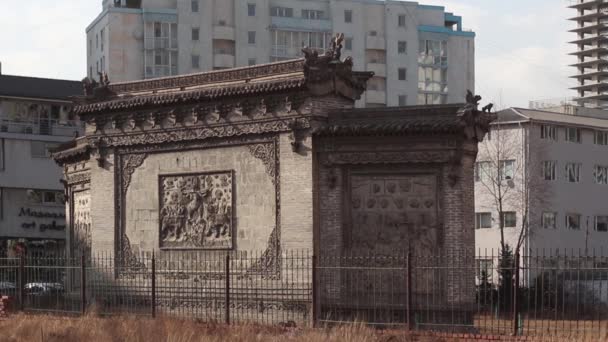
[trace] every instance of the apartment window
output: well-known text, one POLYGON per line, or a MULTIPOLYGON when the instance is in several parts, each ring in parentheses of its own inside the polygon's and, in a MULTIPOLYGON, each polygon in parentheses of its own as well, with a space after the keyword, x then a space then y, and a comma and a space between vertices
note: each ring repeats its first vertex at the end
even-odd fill
POLYGON ((89 68, 89 78, 92 78, 93 76, 93 71, 92 71, 93 69, 91 65, 89 68))
POLYGON ((104 29, 101 29, 100 34, 100 43, 101 51, 104 51, 104 29))
POLYGON ((377 35, 377 31, 373 30, 368 32, 369 36, 376 37, 377 35))
POLYGON ((490 171, 491 163, 486 161, 484 162, 477 162, 475 163, 474 176, 476 182, 478 182, 483 180, 488 179, 488 178, 490 171))
POLYGON ((595 184, 602 184, 604 185, 608 184, 608 167, 604 166, 596 165, 594 168, 594 173, 593 175, 595 184))
POLYGON ((99 68, 99 61, 96 61, 96 72, 98 73, 100 71, 99 68))
POLYGON ((511 228, 516 227, 517 222, 516 219, 516 213, 514 212, 502 212, 501 219, 504 228, 511 228))
POLYGON ((347 50, 351 51, 352 49, 352 38, 345 38, 345 50, 347 50))
POLYGON ((475 213, 476 220, 475 223, 475 227, 476 229, 480 229, 491 228, 492 226, 492 222, 491 213, 485 212, 475 213))
POLYGON ((248 16, 255 16, 256 14, 256 4, 250 4, 252 3, 248 4, 248 16))
POLYGON ((406 16, 402 14, 398 16, 398 26, 401 27, 405 27, 406 25, 406 16))
POLYGON ((553 181, 556 179, 556 161, 543 161, 543 174, 544 180, 553 181))
POLYGON ((271 16, 280 17, 293 17, 293 10, 292 8, 280 7, 271 7, 271 16))
POLYGON ((92 39, 89 39, 88 48, 88 55, 91 56, 92 52, 92 39))
POLYGON ((197 41, 199 40, 199 36, 200 30, 199 28, 192 28, 192 35, 191 33, 192 39, 193 41, 197 41))
POLYGON ((254 31, 249 31, 248 34, 248 43, 251 44, 255 44, 256 42, 256 32, 254 31))
POLYGON ((192 0, 191 3, 191 11, 194 12, 199 12, 199 1, 197 0, 192 0))
POLYGON ((257 64, 256 61, 256 59, 254 58, 249 58, 248 60, 248 64, 249 66, 253 66, 253 65, 257 64))
POLYGON ((192 64, 192 68, 196 69, 200 68, 200 56, 198 55, 193 55, 191 56, 192 64))
POLYGON ((162 24, 159 22, 155 22, 154 25, 154 37, 157 38, 161 38, 162 36, 162 24))
POLYGON ((576 230, 580 230, 580 221, 581 215, 579 214, 566 214, 565 220, 566 226, 567 229, 576 230))
POLYGON ((407 52, 407 42, 405 41, 399 41, 398 44, 398 53, 401 54, 406 54, 407 52))
POLYGON ((407 69, 405 68, 399 68, 398 71, 398 79, 402 81, 406 81, 407 79, 407 69))
POLYGON ((581 130, 578 128, 570 127, 566 127, 566 141, 577 143, 581 143, 581 130))
POLYGON ((96 34, 96 49, 100 48, 99 47, 99 36, 100 35, 96 34))
POLYGON ((319 20, 323 18, 323 11, 315 10, 302 10, 302 18, 307 19, 315 20, 319 20))
POLYGON ((595 131, 594 134, 594 144, 599 145, 608 145, 608 131, 595 131))
POLYGON ((543 212, 542 215, 541 220, 541 224, 543 228, 548 229, 556 229, 556 220, 557 214, 554 212, 543 212))
POLYGON ((567 163, 565 167, 567 181, 572 183, 576 183, 580 182, 580 172, 581 164, 579 163, 567 163))
POLYGON ((345 10, 344 13, 344 22, 347 23, 352 23, 352 10, 345 10))
POLYGON ((608 232, 608 216, 595 216, 595 222, 594 226, 596 231, 601 232, 608 232))
POLYGON ((514 167, 515 161, 513 160, 502 160, 504 161, 500 161, 500 180, 512 180, 514 177, 514 167))
POLYGON ((401 106, 406 106, 407 104, 407 95, 399 95, 398 98, 398 105, 401 106))

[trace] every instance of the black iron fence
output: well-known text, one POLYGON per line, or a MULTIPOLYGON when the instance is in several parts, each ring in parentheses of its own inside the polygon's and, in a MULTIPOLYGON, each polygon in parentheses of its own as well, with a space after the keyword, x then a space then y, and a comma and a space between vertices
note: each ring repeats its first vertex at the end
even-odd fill
POLYGON ((102 315, 133 314, 153 317, 166 316, 189 318, 217 322, 255 322, 265 324, 308 325, 324 325, 365 322, 379 327, 502 335, 608 337, 608 258, 601 255, 570 253, 530 253, 523 255, 480 253, 473 255, 458 253, 419 255, 404 253, 388 256, 368 255, 314 256, 306 251, 283 252, 281 256, 240 252, 192 253, 157 256, 149 254, 126 258, 100 254, 92 258, 0 258, 0 294, 13 297, 13 308, 26 311, 79 315, 88 311, 102 315))

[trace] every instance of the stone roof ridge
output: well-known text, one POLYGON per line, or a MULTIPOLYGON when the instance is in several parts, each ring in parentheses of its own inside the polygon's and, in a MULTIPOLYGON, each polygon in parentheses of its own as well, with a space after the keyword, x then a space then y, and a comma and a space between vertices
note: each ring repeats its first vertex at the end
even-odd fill
POLYGON ((258 78, 289 73, 302 72, 303 68, 304 58, 291 60, 226 69, 209 71, 150 79, 124 82, 112 83, 108 86, 111 91, 118 94, 123 93, 151 91, 175 88, 183 88, 187 87, 226 82, 243 81, 258 78))

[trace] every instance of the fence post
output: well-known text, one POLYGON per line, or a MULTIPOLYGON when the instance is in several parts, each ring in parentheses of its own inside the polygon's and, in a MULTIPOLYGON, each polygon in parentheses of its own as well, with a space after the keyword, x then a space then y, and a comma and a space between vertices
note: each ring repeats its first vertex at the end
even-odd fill
POLYGON ((151 313, 153 318, 156 318, 156 304, 155 306, 156 300, 156 272, 155 257, 154 250, 152 254, 152 258, 151 263, 152 261, 151 270, 151 313))
POLYGON ((406 257, 406 271, 407 275, 406 284, 406 318, 407 330, 410 331, 412 327, 411 322, 411 297, 412 299, 411 292, 411 287, 412 265, 412 256, 411 251, 408 250, 406 257))
POLYGON ((225 259, 225 279, 226 277, 225 286, 225 322, 228 326, 230 323, 230 257, 229 253, 227 253, 225 259))
POLYGON ((86 312, 86 271, 85 264, 86 260, 84 250, 81 255, 81 270, 80 268, 81 276, 81 313, 84 315, 86 312))
POLYGON ((24 311, 25 305, 25 270, 25 256, 21 253, 19 258, 18 279, 18 291, 19 301, 20 311, 24 311))
POLYGON ((512 319, 513 327, 513 336, 517 336, 519 331, 519 322, 518 318, 519 314, 518 305, 519 285, 520 279, 519 280, 520 262, 520 257, 519 252, 515 253, 514 267, 513 294, 512 304, 513 306, 513 315, 512 319))
POLYGON ((318 259, 317 255, 313 253, 312 270, 312 324, 313 328, 317 328, 318 310, 319 310, 318 305, 318 278, 317 280, 318 275, 317 273, 318 259))

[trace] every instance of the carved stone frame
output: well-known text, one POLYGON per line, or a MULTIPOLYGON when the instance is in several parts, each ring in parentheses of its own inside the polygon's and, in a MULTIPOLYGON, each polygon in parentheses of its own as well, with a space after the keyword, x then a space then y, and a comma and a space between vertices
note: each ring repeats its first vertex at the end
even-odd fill
MULTIPOLYGON (((434 176, 436 181, 435 198, 435 208, 437 223, 437 243, 439 248, 443 248, 445 231, 444 226, 444 218, 440 213, 440 208, 445 208, 444 198, 443 194, 442 177, 443 165, 438 168, 429 167, 429 164, 418 165, 420 164, 395 163, 397 164, 373 164, 362 166, 345 165, 342 169, 342 176, 344 192, 342 198, 343 217, 344 219, 342 232, 343 246, 341 253, 343 256, 350 247, 352 232, 352 211, 350 201, 352 198, 351 188, 352 176, 363 175, 409 175, 414 176, 421 175, 434 176)), ((409 252, 412 245, 404 247, 403 252, 409 252)))
MULTIPOLYGON (((235 237, 236 227, 235 225, 236 221, 236 186, 234 181, 235 177, 235 170, 213 170, 215 171, 197 172, 175 173, 158 174, 158 191, 160 192, 162 181, 161 182, 162 177, 173 176, 209 175, 217 173, 230 173, 231 177, 231 202, 232 208, 231 227, 232 233, 231 231, 230 247, 215 248, 203 247, 163 247, 161 242, 160 235, 162 231, 162 222, 159 218, 159 230, 158 229, 159 237, 158 246, 160 250, 165 251, 227 251, 236 249, 236 241, 235 237)), ((160 219, 160 209, 162 206, 162 199, 159 192, 159 217, 160 219)))
POLYGON ((114 152, 115 216, 115 252, 121 264, 130 267, 141 267, 133 253, 127 236, 124 230, 126 226, 125 201, 132 174, 145 160, 149 154, 240 146, 248 146, 250 151, 253 156, 263 161, 275 187, 275 226, 269 237, 266 248, 259 259, 251 267, 250 272, 254 274, 261 274, 269 278, 276 278, 280 277, 281 234, 280 229, 281 218, 280 211, 280 151, 279 134, 262 134, 255 137, 240 137, 216 139, 209 139, 197 141, 183 141, 160 144, 139 145, 115 148, 114 152))

